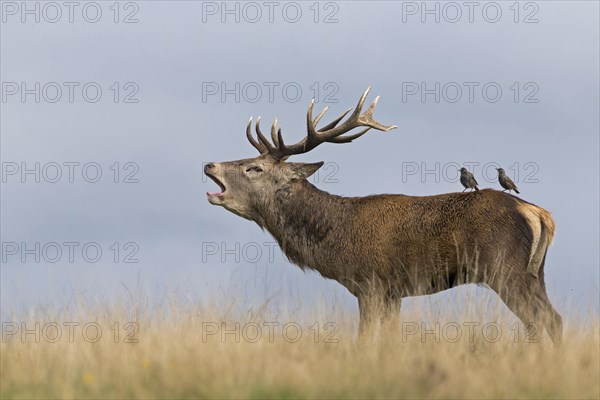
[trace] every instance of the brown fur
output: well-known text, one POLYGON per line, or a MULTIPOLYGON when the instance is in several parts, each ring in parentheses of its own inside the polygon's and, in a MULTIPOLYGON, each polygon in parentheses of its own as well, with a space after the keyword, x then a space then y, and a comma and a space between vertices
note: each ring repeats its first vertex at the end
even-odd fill
POLYGON ((304 268, 314 269, 324 277, 338 281, 359 299, 361 333, 376 320, 387 321, 397 317, 402 297, 436 293, 466 283, 484 284, 495 290, 509 308, 525 323, 538 323, 544 325, 554 342, 560 341, 562 330, 561 318, 549 302, 543 280, 543 269, 547 248, 553 240, 555 224, 546 210, 509 194, 489 189, 468 193, 452 193, 420 197, 400 195, 376 195, 364 197, 341 197, 319 190, 307 181, 306 177, 315 172, 322 164, 287 163, 263 154, 257 158, 210 165, 205 172, 226 187, 225 192, 217 196, 209 195, 211 203, 223 206, 238 215, 254 221, 273 235, 290 261, 304 268), (262 170, 256 173, 256 165, 262 170))

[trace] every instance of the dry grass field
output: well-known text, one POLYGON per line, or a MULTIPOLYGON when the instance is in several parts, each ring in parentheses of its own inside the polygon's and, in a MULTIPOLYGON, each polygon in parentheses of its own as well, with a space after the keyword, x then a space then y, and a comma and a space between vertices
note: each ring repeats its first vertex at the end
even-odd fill
POLYGON ((357 314, 326 308, 305 314, 301 321, 296 312, 276 310, 267 306, 255 308, 238 305, 182 304, 176 301, 170 301, 158 310, 128 304, 83 306, 67 319, 62 312, 37 311, 32 313, 23 327, 20 321, 3 322, 1 350, 0 396, 4 399, 49 398, 142 398, 146 399, 187 398, 452 398, 600 398, 599 322, 594 313, 584 316, 565 315, 566 325, 564 344, 556 349, 545 334, 536 334, 528 340, 513 318, 501 307, 483 312, 486 306, 459 308, 465 304, 447 304, 448 310, 432 314, 431 310, 412 307, 402 314, 400 325, 392 331, 376 332, 365 342, 356 340, 357 314))

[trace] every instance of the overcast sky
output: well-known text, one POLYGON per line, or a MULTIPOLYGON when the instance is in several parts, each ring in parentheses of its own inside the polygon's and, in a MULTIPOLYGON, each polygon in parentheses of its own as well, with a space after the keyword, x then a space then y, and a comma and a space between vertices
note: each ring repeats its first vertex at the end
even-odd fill
POLYGON ((597 2, 477 2, 470 8, 462 3, 429 2, 425 11, 421 2, 235 3, 189 1, 158 1, 77 3, 72 9, 60 3, 27 2, 2 2, 1 38, 1 142, 2 176, 1 211, 2 260, 1 279, 2 313, 34 307, 69 304, 73 296, 112 299, 138 287, 154 302, 174 294, 215 300, 228 295, 259 305, 269 296, 290 307, 339 302, 355 308, 352 297, 340 286, 313 273, 304 273, 283 259, 272 238, 257 226, 207 202, 205 192, 217 188, 201 174, 203 163, 250 157, 257 154, 243 134, 248 117, 262 115, 266 128, 277 115, 289 143, 305 135, 305 112, 311 97, 317 96, 317 107, 330 106, 329 119, 356 103, 366 86, 373 85, 371 97, 382 95, 375 115, 380 122, 400 126, 390 133, 371 132, 349 145, 325 145, 295 160, 327 162, 313 182, 321 189, 346 196, 391 193, 425 195, 463 190, 457 180, 456 167, 468 164, 483 187, 497 187, 493 167, 502 165, 518 185, 524 199, 552 211, 558 230, 546 263, 546 278, 551 301, 564 313, 598 309, 599 281, 599 11, 597 2))

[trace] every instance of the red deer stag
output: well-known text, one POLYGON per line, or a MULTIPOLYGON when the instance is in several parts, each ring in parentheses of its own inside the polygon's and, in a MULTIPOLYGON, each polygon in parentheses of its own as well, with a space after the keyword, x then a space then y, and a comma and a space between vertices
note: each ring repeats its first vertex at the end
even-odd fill
POLYGON ((360 314, 359 333, 364 334, 371 323, 393 321, 398 317, 402 297, 436 293, 462 284, 473 283, 487 285, 496 292, 512 312, 527 325, 534 323, 544 327, 555 343, 559 343, 562 335, 562 319, 552 306, 547 296, 544 281, 544 265, 547 249, 553 239, 555 225, 548 211, 512 195, 489 189, 468 193, 450 193, 423 197, 385 194, 362 197, 341 197, 320 190, 306 180, 324 164, 284 162, 290 156, 308 152, 322 143, 349 143, 372 129, 388 131, 397 127, 383 125, 373 119, 377 97, 365 113, 361 111, 370 88, 365 92, 347 120, 341 122, 352 108, 322 128, 316 128, 327 108, 313 119, 314 99, 310 104, 307 114, 307 136, 293 145, 285 144, 276 119, 271 128, 271 142, 260 130, 260 117, 256 122, 256 139, 251 134, 252 118, 246 129, 247 139, 261 153, 258 157, 205 165, 204 171, 222 190, 217 193, 207 193, 208 201, 257 224, 272 234, 289 260, 303 268, 310 268, 319 272, 323 277, 336 280, 358 298, 360 314), (359 127, 364 128, 355 134, 343 135, 359 127))

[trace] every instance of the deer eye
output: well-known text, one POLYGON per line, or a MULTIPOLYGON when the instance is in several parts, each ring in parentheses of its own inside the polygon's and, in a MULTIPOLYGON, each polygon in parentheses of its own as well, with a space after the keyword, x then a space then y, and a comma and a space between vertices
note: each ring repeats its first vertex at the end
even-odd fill
POLYGON ((257 166, 251 166, 246 169, 246 172, 254 171, 255 172, 261 172, 263 171, 261 167, 257 166))

